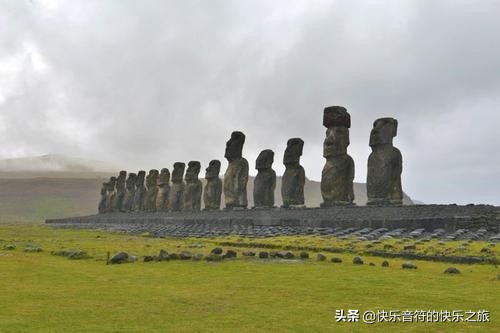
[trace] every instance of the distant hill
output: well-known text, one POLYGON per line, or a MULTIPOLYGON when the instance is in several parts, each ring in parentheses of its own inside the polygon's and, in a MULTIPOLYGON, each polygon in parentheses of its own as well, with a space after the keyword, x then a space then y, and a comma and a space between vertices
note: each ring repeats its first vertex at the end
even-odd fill
POLYGON ((39 174, 48 173, 86 173, 90 174, 95 173, 112 172, 117 169, 108 163, 100 161, 89 160, 61 155, 53 154, 46 155, 16 158, 0 159, 0 175, 5 175, 6 176, 11 173, 14 176, 19 173, 39 174))

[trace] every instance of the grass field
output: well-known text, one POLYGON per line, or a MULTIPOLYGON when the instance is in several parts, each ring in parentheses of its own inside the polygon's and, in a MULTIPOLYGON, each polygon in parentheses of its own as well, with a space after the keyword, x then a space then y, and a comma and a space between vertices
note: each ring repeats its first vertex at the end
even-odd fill
MULTIPOLYGON (((246 239, 162 239, 96 231, 61 230, 42 225, 0 224, 0 332, 289 332, 500 332, 500 291, 499 269, 493 265, 466 265, 413 261, 419 268, 415 270, 400 269, 403 260, 389 259, 390 268, 380 267, 384 258, 364 256, 365 265, 352 265, 353 253, 326 253, 328 258, 334 255, 343 259, 344 263, 316 262, 314 250, 309 260, 265 260, 241 257, 242 247, 236 247, 238 259, 214 263, 203 261, 138 262, 119 265, 106 265, 106 252, 126 251, 135 256, 156 255, 160 249, 178 252, 184 250, 206 254, 221 242, 248 243, 246 239), (337 309, 379 310, 489 310, 490 323, 377 323, 370 325, 363 323, 336 323, 334 314, 337 309), (72 260, 49 254, 52 250, 78 248, 86 251, 94 258, 83 260, 72 260), (463 272, 458 275, 442 274, 448 266, 455 266, 463 272), (44 252, 24 252, 25 246, 40 246, 44 252), (1 250, 5 245, 16 245, 15 250, 1 250)), ((359 246, 359 251, 367 244, 317 237, 285 237, 258 241, 276 247, 294 246, 325 247, 359 246)), ((475 254, 486 243, 473 242, 467 250, 475 254)), ((437 244, 424 244, 435 249, 437 244)), ((460 244, 446 244, 454 248, 460 244)))

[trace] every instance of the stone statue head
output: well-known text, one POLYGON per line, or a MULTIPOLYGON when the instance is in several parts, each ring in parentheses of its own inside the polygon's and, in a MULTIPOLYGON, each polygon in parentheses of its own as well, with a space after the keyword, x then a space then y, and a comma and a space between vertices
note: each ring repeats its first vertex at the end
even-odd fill
POLYGON ((186 181, 193 181, 198 179, 198 175, 200 171, 201 167, 201 165, 199 161, 191 161, 188 163, 188 167, 186 171, 185 178, 186 181))
POLYGON ((350 144, 349 135, 349 129, 346 127, 342 127, 332 127, 327 129, 326 133, 326 137, 324 141, 323 154, 325 158, 341 155, 347 154, 347 148, 350 144))
POLYGON ((116 183, 117 179, 117 178, 113 176, 114 177, 110 177, 110 179, 108 183, 108 189, 110 190, 114 190, 115 188, 116 183))
POLYGON ((174 166, 172 173, 172 182, 175 183, 180 183, 182 182, 185 168, 185 163, 180 162, 176 162, 175 161, 174 166))
POLYGON ((378 118, 373 124, 373 128, 370 134, 370 139, 369 144, 371 147, 379 145, 392 145, 393 141, 393 137, 397 136, 397 129, 398 123, 396 119, 392 118, 378 118))
POLYGON ((342 127, 351 128, 351 122, 350 115, 347 111, 347 109, 341 106, 329 106, 324 109, 323 124, 326 128, 337 127, 342 127))
POLYGON ((154 186, 156 185, 159 174, 159 171, 155 169, 151 169, 147 177, 148 181, 148 186, 154 186))
POLYGON ((245 140, 245 135, 241 132, 237 131, 233 131, 235 132, 232 132, 231 137, 227 142, 226 144, 226 148, 224 157, 229 161, 242 157, 242 150, 245 140))
POLYGON ((125 180, 127 176, 127 172, 123 170, 119 172, 119 175, 117 180, 120 181, 125 181, 125 180))
POLYGON ((274 161, 274 153, 271 149, 267 149, 262 151, 261 151, 256 160, 256 167, 254 167, 258 170, 262 170, 271 168, 274 161))
POLYGON ((298 138, 292 138, 287 141, 287 148, 286 148, 284 153, 283 164, 285 165, 298 164, 300 161, 300 156, 302 155, 304 142, 302 139, 298 138))
POLYGON ((129 173, 128 178, 126 183, 127 185, 127 189, 131 189, 136 186, 136 181, 137 175, 134 173, 129 173))
POLYGON ((324 109, 323 124, 327 129, 323 149, 323 155, 325 158, 347 154, 347 148, 350 144, 349 137, 349 130, 351 123, 350 115, 344 107, 340 106, 331 106, 324 109))
POLYGON ((221 162, 218 160, 211 160, 208 167, 206 169, 205 178, 207 179, 218 178, 219 176, 221 166, 221 162))
POLYGON ((170 173, 168 169, 169 168, 162 168, 159 177, 158 185, 163 186, 168 184, 170 180, 170 173))
POLYGON ((144 185, 145 176, 146 174, 144 170, 140 170, 137 175, 136 180, 136 186, 140 186, 144 185))

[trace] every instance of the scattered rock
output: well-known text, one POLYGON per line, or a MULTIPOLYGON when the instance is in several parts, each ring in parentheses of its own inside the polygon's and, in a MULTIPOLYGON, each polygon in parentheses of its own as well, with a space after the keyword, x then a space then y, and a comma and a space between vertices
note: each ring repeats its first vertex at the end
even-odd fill
POLYGON ((110 262, 112 264, 120 264, 124 263, 129 262, 129 257, 128 253, 124 252, 119 252, 117 253, 111 257, 110 262))
POLYGON ((280 256, 277 251, 270 251, 269 253, 269 257, 273 258, 280 257, 280 256))
POLYGON ((407 251, 410 250, 415 250, 416 248, 417 247, 413 244, 411 245, 404 246, 404 247, 403 249, 407 251))
POLYGON ((180 254, 174 253, 170 253, 168 256, 169 260, 176 260, 180 258, 179 255, 180 254))
POLYGON ((16 249, 16 245, 12 244, 7 244, 3 246, 3 250, 14 250, 16 249))
POLYGON ((300 252, 300 255, 299 255, 301 259, 309 259, 309 253, 304 251, 300 252))
POLYGON ((193 254, 191 252, 187 251, 183 251, 179 254, 179 258, 182 260, 191 260, 193 256, 193 254))
POLYGON ((252 251, 244 251, 243 250, 242 255, 247 257, 251 257, 255 256, 256 253, 252 251))
POLYGON ((372 261, 371 263, 370 261, 369 266, 375 266, 375 265, 372 261))
POLYGON ((384 260, 381 265, 383 267, 389 267, 389 262, 386 260, 384 260))
POLYGON ((265 251, 261 251, 260 253, 259 251, 259 258, 264 259, 269 258, 269 253, 265 251))
POLYGON ((213 254, 216 254, 221 255, 223 253, 223 249, 219 247, 217 247, 211 250, 212 255, 213 254))
POLYGON ((292 259, 296 256, 292 253, 294 252, 288 251, 282 251, 284 252, 279 252, 278 255, 279 258, 288 259, 292 259))
POLYGON ((143 261, 146 262, 151 262, 155 260, 154 256, 144 256, 144 257, 143 261))
POLYGON ((406 262, 402 264, 402 268, 405 269, 417 269, 417 266, 414 264, 410 262, 406 262))
POLYGON ((317 253, 316 259, 318 260, 316 261, 324 261, 326 260, 326 256, 322 253, 317 253))
POLYGON ((361 257, 357 256, 356 255, 353 259, 353 264, 360 265, 362 265, 364 263, 361 257))
POLYGON ((194 261, 199 261, 203 259, 204 257, 204 255, 199 253, 198 253, 194 255, 193 258, 194 261))
POLYGON ((223 258, 222 255, 214 253, 212 253, 205 257, 206 262, 207 261, 213 262, 218 261, 222 261, 223 258))
POLYGON ((226 259, 235 258, 237 257, 237 252, 233 250, 227 250, 223 257, 226 259))
POLYGON ((166 251, 162 249, 161 249, 159 253, 158 259, 161 261, 165 260, 169 260, 170 259, 169 257, 169 253, 166 251))
POLYGON ((341 258, 337 257, 332 257, 331 260, 331 262, 336 263, 342 263, 343 261, 341 258))
POLYGON ((446 274, 459 274, 461 273, 457 268, 453 267, 449 267, 443 272, 446 274))

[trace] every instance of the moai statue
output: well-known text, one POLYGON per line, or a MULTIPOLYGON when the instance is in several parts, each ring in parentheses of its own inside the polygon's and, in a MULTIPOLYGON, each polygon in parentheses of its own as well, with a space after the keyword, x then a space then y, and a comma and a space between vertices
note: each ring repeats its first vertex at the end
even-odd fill
POLYGON ((320 207, 328 207, 336 205, 348 205, 353 204, 354 196, 353 186, 354 174, 354 161, 347 153, 347 148, 350 144, 349 137, 349 129, 351 125, 350 115, 344 107, 338 106, 332 106, 324 109, 323 125, 327 128, 323 149, 323 155, 327 160, 322 172, 321 185, 321 192, 324 201, 320 207))
POLYGON ((144 211, 155 212, 156 210, 156 202, 158 191, 158 187, 157 185, 159 174, 158 170, 152 168, 146 178, 146 185, 147 189, 146 194, 144 200, 144 211))
POLYGON ((123 211, 128 212, 132 211, 133 209, 136 186, 137 176, 135 173, 129 173, 128 178, 126 181, 126 192, 123 204, 123 211))
POLYGON ((189 161, 185 176, 185 187, 183 197, 183 211, 199 211, 201 208, 202 184, 198 177, 201 167, 200 162, 196 161, 189 161))
POLYGON ((368 159, 367 187, 368 205, 401 205, 403 196, 401 183, 402 163, 402 156, 399 150, 393 146, 393 139, 397 134, 398 121, 393 118, 380 118, 375 121, 370 136, 369 146, 373 149, 368 159))
POLYGON ((207 182, 205 186, 203 195, 205 210, 218 210, 220 209, 222 189, 222 181, 219 176, 221 164, 220 160, 211 160, 206 170, 205 178, 207 182))
POLYGON ((254 180, 254 189, 253 193, 254 203, 254 208, 270 208, 274 207, 274 193, 276 185, 276 174, 272 167, 274 160, 274 153, 271 149, 262 150, 257 158, 255 167, 258 171, 258 173, 254 180))
POLYGON ((184 172, 185 168, 185 163, 180 162, 176 162, 173 169, 172 174, 171 181, 172 179, 172 184, 170 188, 169 199, 169 209, 172 211, 178 211, 182 210, 183 206, 183 196, 185 185, 183 179, 184 172))
POLYGON ((127 174, 127 172, 122 170, 117 178, 116 183, 116 194, 114 198, 113 204, 113 211, 118 212, 122 212, 124 211, 123 206, 124 200, 126 193, 126 189, 125 185, 127 174))
POLYGON ((158 181, 158 191, 156 205, 158 211, 168 211, 169 207, 168 199, 169 199, 170 186, 169 181, 170 183, 170 173, 167 168, 163 168, 160 173, 158 181))
POLYGON ((108 183, 107 189, 106 200, 106 211, 110 213, 114 211, 114 209, 113 205, 116 194, 115 187, 117 178, 115 177, 111 177, 108 183))
POLYGON ((225 209, 246 209, 248 204, 247 197, 247 186, 249 170, 248 161, 242 157, 242 150, 245 140, 245 136, 242 132, 234 131, 226 144, 225 157, 228 160, 229 164, 224 176, 224 182, 223 187, 225 199, 225 209))
POLYGON ((135 191, 133 207, 133 211, 135 211, 139 212, 144 210, 144 199, 146 192, 146 187, 144 186, 145 176, 146 175, 145 171, 142 170, 138 172, 136 179, 136 187, 135 191))
POLYGON ((300 164, 300 156, 302 155, 304 142, 301 138, 292 138, 288 140, 284 155, 283 162, 286 168, 282 178, 281 192, 283 201, 282 208, 301 208, 305 207, 304 202, 304 195, 305 173, 304 169, 300 164))
POLYGON ((98 207, 98 212, 99 214, 103 214, 107 212, 106 206, 107 200, 107 196, 108 182, 103 182, 102 185, 100 193, 100 199, 98 207))

